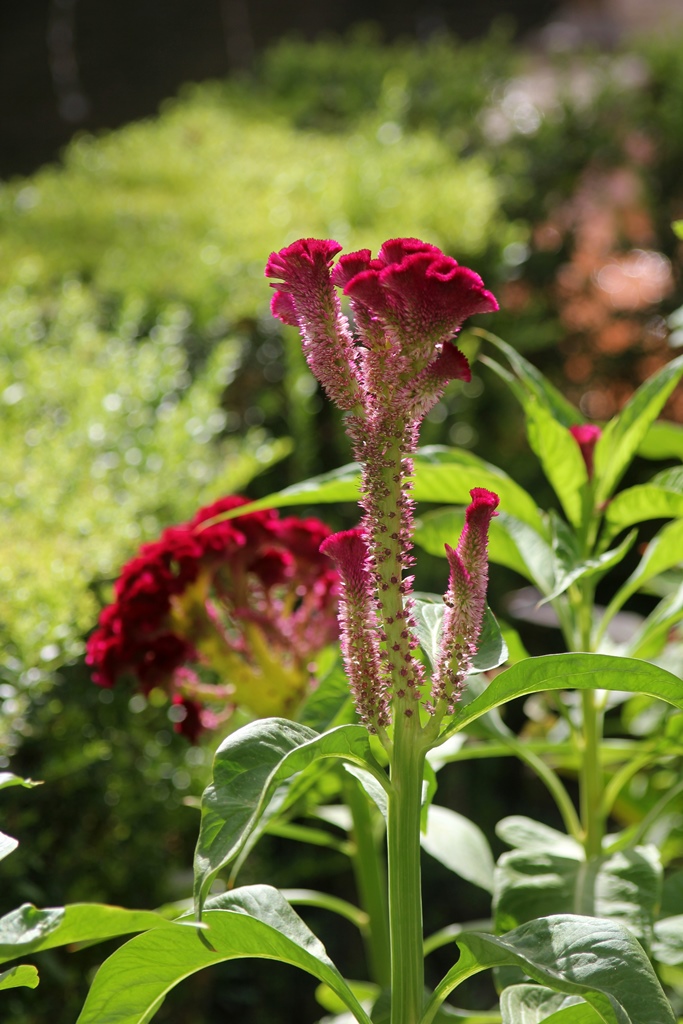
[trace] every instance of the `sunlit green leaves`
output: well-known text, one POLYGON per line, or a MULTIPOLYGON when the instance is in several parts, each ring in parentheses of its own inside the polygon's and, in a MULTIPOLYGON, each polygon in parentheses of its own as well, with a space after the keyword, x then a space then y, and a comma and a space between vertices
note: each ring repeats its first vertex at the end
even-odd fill
POLYGON ((214 759, 213 780, 203 795, 200 832, 195 858, 195 897, 198 909, 202 907, 211 882, 219 870, 238 855, 266 809, 278 785, 317 762, 332 758, 344 760, 370 771, 381 785, 386 785, 386 778, 372 755, 367 728, 357 725, 341 726, 321 735, 301 724, 281 719, 264 719, 245 726, 227 738, 219 748, 214 759))
POLYGON ((441 1002, 461 981, 477 972, 492 967, 517 966, 534 981, 558 992, 581 997, 595 1009, 602 1024, 675 1024, 674 1015, 645 953, 636 938, 619 923, 597 918, 569 915, 558 915, 532 921, 499 938, 474 932, 458 936, 456 940, 461 954, 457 963, 439 984, 421 1020, 421 1024, 431 1024, 435 1010, 441 1002))
POLYGON ((563 995, 540 985, 519 984, 506 987, 501 995, 500 1004, 503 1024, 542 1024, 555 1019, 556 1024, 601 1024, 603 1019, 596 1010, 579 997, 563 995), (572 1011, 572 1015, 568 1016, 563 1015, 569 1007, 572 1011))
POLYGON ((649 543, 644 554, 636 568, 612 599, 605 613, 601 626, 602 631, 612 617, 635 592, 641 588, 650 580, 669 569, 683 562, 683 519, 679 519, 665 525, 649 543))
POLYGON ((536 400, 528 400, 525 405, 526 424, 530 446, 537 456, 546 475, 561 503, 570 522, 578 526, 582 519, 582 492, 588 481, 586 466, 579 446, 566 427, 561 424, 545 407, 536 400))
POLYGON ((370 1024, 369 1018, 327 955, 322 945, 277 890, 263 884, 234 890, 210 901, 205 911, 204 922, 207 927, 204 941, 182 921, 166 929, 149 932, 127 942, 103 964, 96 976, 77 1024, 147 1024, 159 1008, 169 990, 185 978, 201 969, 226 960, 249 957, 273 959, 299 967, 330 987, 351 1011, 361 1024, 370 1024))
POLYGON ((604 689, 649 694, 683 709, 683 689, 678 678, 665 670, 645 662, 606 655, 573 653, 538 657, 520 662, 494 677, 487 688, 470 703, 457 709, 445 733, 449 735, 463 728, 487 712, 517 697, 545 690, 570 689, 604 689))
POLYGON ((490 847, 482 831, 469 819, 448 808, 431 804, 428 810, 426 831, 421 835, 421 846, 433 857, 460 877, 489 892, 493 891, 494 863, 490 847))
POLYGON ((0 990, 19 987, 35 988, 39 983, 39 978, 37 969, 30 965, 19 965, 0 973, 0 990))
POLYGON ((642 384, 622 409, 606 426, 595 447, 594 460, 596 484, 595 499, 598 503, 608 499, 622 475, 641 445, 651 425, 656 419, 664 405, 683 375, 683 356, 679 356, 642 384))
POLYGON ((168 927, 170 923, 168 919, 153 911, 139 910, 128 910, 120 907, 97 904, 74 904, 64 907, 40 910, 28 903, 0 918, 0 964, 26 954, 79 942, 95 942, 143 930, 168 927))
POLYGON ((494 914, 497 932, 505 932, 537 917, 563 913, 574 913, 621 921, 647 948, 652 940, 654 920, 661 897, 662 868, 656 847, 645 847, 626 850, 587 862, 580 854, 572 857, 566 843, 556 847, 518 849, 503 854, 497 863, 495 875, 494 914))

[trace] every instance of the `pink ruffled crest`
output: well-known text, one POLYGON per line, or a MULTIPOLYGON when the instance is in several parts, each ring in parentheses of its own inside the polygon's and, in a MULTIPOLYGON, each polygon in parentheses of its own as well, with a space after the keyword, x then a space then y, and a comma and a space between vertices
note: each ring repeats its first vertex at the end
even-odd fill
POLYGON ((457 331, 465 319, 474 314, 497 311, 497 300, 484 286, 480 277, 432 245, 411 238, 389 240, 383 244, 376 260, 371 260, 367 249, 341 258, 333 274, 333 283, 344 286, 344 292, 354 303, 366 308, 369 313, 411 336, 416 334, 434 341, 443 339, 457 331))
POLYGON ((283 282, 272 286, 283 292, 297 293, 323 281, 328 283, 331 263, 335 255, 340 252, 342 247, 336 241, 311 238, 303 238, 276 252, 271 253, 265 268, 265 276, 283 282))
POLYGON ((570 432, 578 444, 585 462, 589 480, 593 478, 593 462, 595 445, 602 435, 602 431, 600 427, 594 424, 582 424, 570 427, 570 432))

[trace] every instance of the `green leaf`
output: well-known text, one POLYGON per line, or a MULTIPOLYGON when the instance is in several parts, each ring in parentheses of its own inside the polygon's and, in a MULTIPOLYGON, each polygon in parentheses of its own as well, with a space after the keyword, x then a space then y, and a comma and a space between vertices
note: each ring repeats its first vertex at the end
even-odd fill
POLYGON ((338 758, 371 770, 382 785, 387 785, 386 777, 375 761, 371 751, 367 729, 359 725, 341 726, 321 735, 301 724, 281 719, 267 719, 250 723, 229 736, 219 747, 214 759, 213 780, 203 794, 200 831, 195 858, 195 902, 199 913, 209 887, 217 872, 238 855, 258 823, 278 785, 322 759, 338 758))
POLYGON ((668 965, 677 965, 683 963, 683 913, 657 921, 654 926, 654 939, 652 945, 652 954, 655 960, 668 965))
POLYGON ((496 826, 496 833, 505 843, 514 848, 526 851, 545 851, 550 850, 561 856, 577 860, 582 860, 584 856, 584 850, 581 844, 570 836, 542 823, 524 816, 516 815, 503 818, 496 826))
POLYGON ((362 1024, 370 1024, 370 1019, 327 955, 322 945, 277 890, 265 885, 256 885, 237 889, 210 900, 205 911, 206 936, 210 946, 201 941, 196 933, 179 923, 168 929, 151 931, 130 940, 106 960, 96 975, 77 1024, 147 1024, 169 991, 185 978, 206 967, 228 960, 249 957, 277 960, 303 969, 331 988, 362 1024))
MULTIPOLYGON (((476 329, 472 333, 479 333, 505 354, 523 386, 527 401, 534 400, 550 413, 554 419, 566 428, 583 422, 581 414, 539 370, 510 345, 489 332, 476 329)), ((526 409, 524 400, 520 399, 526 409)))
POLYGON ((679 220, 672 223, 672 228, 674 232, 679 238, 683 239, 683 220, 679 220))
POLYGON ((432 804, 427 811, 427 831, 421 835, 421 846, 433 857, 460 877, 489 892, 493 891, 494 862, 490 847, 481 829, 470 820, 450 809, 432 804))
POLYGON ((33 788, 43 784, 40 782, 36 782, 32 780, 23 778, 8 772, 0 772, 0 790, 6 788, 17 786, 21 786, 25 788, 33 788))
POLYGON ((529 399, 525 406, 525 411, 529 444, 539 460, 547 478, 560 501, 569 521, 575 526, 579 526, 582 520, 582 491, 588 483, 586 466, 579 446, 567 428, 558 421, 549 410, 534 399, 529 399))
POLYGON ((0 990, 21 987, 36 988, 39 983, 39 977, 37 969, 31 965, 18 965, 0 974, 0 990))
POLYGON ((564 593, 572 584, 580 579, 600 577, 613 567, 621 562, 636 540, 637 531, 633 530, 626 536, 616 548, 605 551, 595 557, 579 562, 561 564, 557 559, 555 565, 555 585, 550 593, 545 598, 544 603, 552 600, 564 593))
POLYGON ((18 840, 4 833, 0 832, 0 860, 2 860, 15 850, 19 845, 18 840))
MULTIPOLYGON (((315 993, 316 1001, 329 1013, 342 1014, 346 1008, 343 1000, 326 984, 321 984, 316 989, 315 993)), ((370 1005, 375 1001, 380 991, 379 986, 371 982, 345 979, 349 987, 361 1004, 370 1005)))
POLYGON ((298 716, 300 723, 320 733, 338 724, 342 724, 340 719, 355 717, 348 680, 341 661, 338 657, 332 666, 308 697, 298 716))
POLYGON ((534 981, 565 994, 582 996, 600 1015, 598 1019, 607 1024, 674 1024, 675 1018, 648 959, 637 939, 618 923, 597 918, 568 915, 560 915, 533 920, 502 937, 473 933, 461 934, 456 940, 461 957, 437 987, 419 1024, 431 1024, 435 1009, 461 981, 487 968, 513 966, 520 968, 534 981))
POLYGON ((568 1006, 555 1012, 544 1020, 544 1024, 601 1024, 604 1018, 595 1008, 583 1001, 581 1003, 573 1006, 568 1006))
POLYGON ((443 735, 448 736, 470 724, 482 715, 517 697, 547 690, 572 689, 604 689, 636 693, 645 693, 683 709, 683 690, 680 679, 665 670, 646 662, 614 656, 582 653, 540 656, 518 663, 496 676, 482 693, 469 704, 458 707, 443 735))
MULTIPOLYGON (((523 521, 538 529, 542 528, 539 512, 532 498, 504 472, 467 451, 443 446, 429 446, 418 450, 413 458, 415 468, 413 496, 417 501, 444 504, 468 504, 472 487, 486 487, 498 494, 503 508, 523 521)), ((233 516, 265 508, 276 508, 303 504, 357 501, 360 495, 360 467, 354 463, 294 485, 234 511, 233 516)))
POLYGON ((605 513, 605 527, 607 536, 612 537, 626 527, 653 519, 678 518, 683 516, 683 487, 680 492, 652 483, 634 486, 618 493, 607 506, 605 513))
MULTIPOLYGON (((502 1024, 543 1024, 553 1017, 556 1011, 562 1011, 569 1007, 586 1009, 591 1016, 584 1017, 587 1024, 600 1023, 601 1019, 593 1008, 577 996, 567 996, 540 985, 520 984, 506 987, 501 995, 500 1006, 502 1017, 502 1024)), ((581 1021, 581 1017, 576 1017, 577 1023, 581 1021)))
MULTIPOLYGON (((421 646, 433 667, 436 663, 445 608, 442 597, 435 595, 417 592, 413 595, 414 601, 414 616, 416 623, 416 633, 421 646)), ((473 658, 470 673, 480 673, 498 667, 506 661, 508 656, 507 646, 497 622, 488 605, 486 604, 481 632, 477 644, 477 652, 473 658)))
POLYGON ((564 844, 559 850, 554 846, 505 852, 499 859, 495 873, 494 912, 496 931, 506 932, 537 917, 566 913, 580 914, 618 921, 625 926, 648 948, 652 940, 654 919, 661 899, 662 879, 662 866, 656 847, 638 847, 591 860, 587 862, 566 849, 564 844))
MULTIPOLYGON (((489 533, 489 561, 510 568, 537 585, 544 594, 550 592, 554 584, 552 551, 546 540, 530 525, 502 510, 491 522, 489 533)), ((449 543, 452 547, 460 534, 464 520, 464 511, 446 508, 427 513, 416 520, 415 542, 430 554, 446 558, 444 544, 449 543)))
POLYGON ((656 421, 649 428, 643 440, 639 445, 637 454, 642 457, 653 460, 676 458, 683 459, 683 426, 667 421, 656 421))
POLYGON ((40 910, 28 903, 0 918, 0 963, 37 951, 80 942, 95 942, 139 931, 167 927, 172 922, 156 912, 144 910, 129 910, 115 906, 83 903, 70 905, 66 907, 40 910))
POLYGON ((601 634, 613 616, 634 593, 640 589, 650 580, 683 561, 683 518, 669 523, 662 527, 649 543, 637 567, 611 600, 604 614, 600 628, 601 634))
POLYGON ((649 429, 683 375, 683 355, 669 363, 641 385, 619 413, 606 426, 596 445, 594 455, 594 471, 596 484, 595 499, 598 504, 607 500, 641 445, 649 429))
POLYGON ((677 590, 659 602, 649 615, 643 621, 629 640, 625 652, 628 656, 647 659, 656 657, 667 639, 671 628, 679 623, 683 617, 683 583, 677 590))

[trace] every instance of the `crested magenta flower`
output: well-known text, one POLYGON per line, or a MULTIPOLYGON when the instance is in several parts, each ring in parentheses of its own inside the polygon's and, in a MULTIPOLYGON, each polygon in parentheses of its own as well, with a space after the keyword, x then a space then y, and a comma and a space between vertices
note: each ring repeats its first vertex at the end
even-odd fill
POLYGON ((410 717, 423 695, 425 670, 422 661, 413 654, 416 642, 411 597, 412 577, 405 574, 414 561, 411 554, 414 504, 410 496, 413 466, 411 457, 416 448, 421 420, 442 395, 450 380, 470 380, 470 365, 452 341, 465 319, 474 314, 496 311, 498 304, 479 276, 433 246, 411 237, 386 241, 374 259, 369 249, 342 255, 333 268, 331 264, 342 248, 331 240, 302 239, 270 256, 264 273, 275 281, 271 311, 285 323, 299 327, 309 367, 333 401, 347 413, 347 429, 363 471, 361 503, 365 513, 358 535, 329 539, 323 547, 336 563, 343 581, 342 645, 359 712, 370 727, 381 727, 388 718, 388 701, 399 700, 402 713, 410 717), (338 288, 348 300, 354 317, 354 333, 342 312, 338 288))
POLYGON ((146 693, 155 687, 167 690, 181 715, 176 728, 194 741, 202 728, 216 727, 240 704, 256 715, 291 714, 314 684, 315 656, 337 637, 337 575, 318 548, 331 531, 318 519, 279 518, 274 510, 248 513, 229 520, 217 518, 247 502, 244 498, 228 497, 199 510, 190 522, 166 529, 158 542, 146 544, 124 568, 114 586, 115 601, 103 610, 98 627, 88 641, 87 663, 93 667, 93 681, 109 688, 122 676, 131 674, 146 693))
POLYGON ((472 500, 466 511, 464 527, 456 549, 445 545, 450 567, 450 578, 444 601, 446 607, 437 660, 432 681, 432 703, 435 707, 439 700, 446 701, 451 713, 471 664, 483 623, 488 575, 488 533, 491 520, 500 501, 496 494, 483 488, 473 488, 470 493, 472 500))

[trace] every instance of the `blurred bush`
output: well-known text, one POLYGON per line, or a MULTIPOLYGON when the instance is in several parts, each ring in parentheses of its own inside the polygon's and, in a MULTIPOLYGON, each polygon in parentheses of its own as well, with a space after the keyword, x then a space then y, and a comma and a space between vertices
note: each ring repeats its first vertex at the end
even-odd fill
MULTIPOLYGON (((147 906, 187 891, 184 874, 197 823, 182 798, 199 792, 206 770, 204 754, 179 745, 163 707, 136 703, 126 691, 99 692, 79 661, 82 644, 120 564, 144 541, 220 494, 249 488, 253 496, 349 460, 339 421, 320 397, 300 354, 298 337, 270 320, 263 268, 267 254, 301 235, 333 236, 347 248, 376 247, 386 238, 403 234, 426 238, 476 269, 502 302, 492 328, 532 356, 590 417, 609 417, 656 366, 670 357, 666 315, 681 303, 679 249, 669 222, 683 216, 683 48, 672 38, 612 54, 519 55, 501 33, 465 46, 448 39, 380 46, 365 32, 342 41, 284 42, 264 54, 250 80, 194 86, 156 118, 98 138, 77 137, 58 166, 0 186, 0 424, 4 448, 0 471, 0 737, 14 755, 12 770, 47 780, 39 790, 7 793, 8 830, 23 842, 9 861, 8 908, 23 898, 45 903, 91 897, 147 906)), ((477 367, 471 385, 455 385, 431 413, 422 439, 475 447, 542 497, 544 485, 526 451, 520 415, 496 380, 477 367)), ((13 1024, 48 1018, 70 1023, 83 991, 82 962, 58 953, 47 955, 38 992, 13 995, 4 1019, 13 1024)), ((199 997, 165 1012, 167 1021, 214 1021, 236 1004, 233 984, 202 1014, 199 997)), ((245 1024, 263 1020, 259 991, 240 980, 245 1024)), ((273 1024, 288 1021, 286 1000, 275 999, 269 1011, 273 1024)), ((521 775, 505 798, 529 804, 521 775)), ((683 421, 683 396, 669 403, 667 414, 683 421)), ((498 815, 492 808, 477 808, 485 825, 498 815)), ((425 577, 422 589, 440 589, 425 577)))

